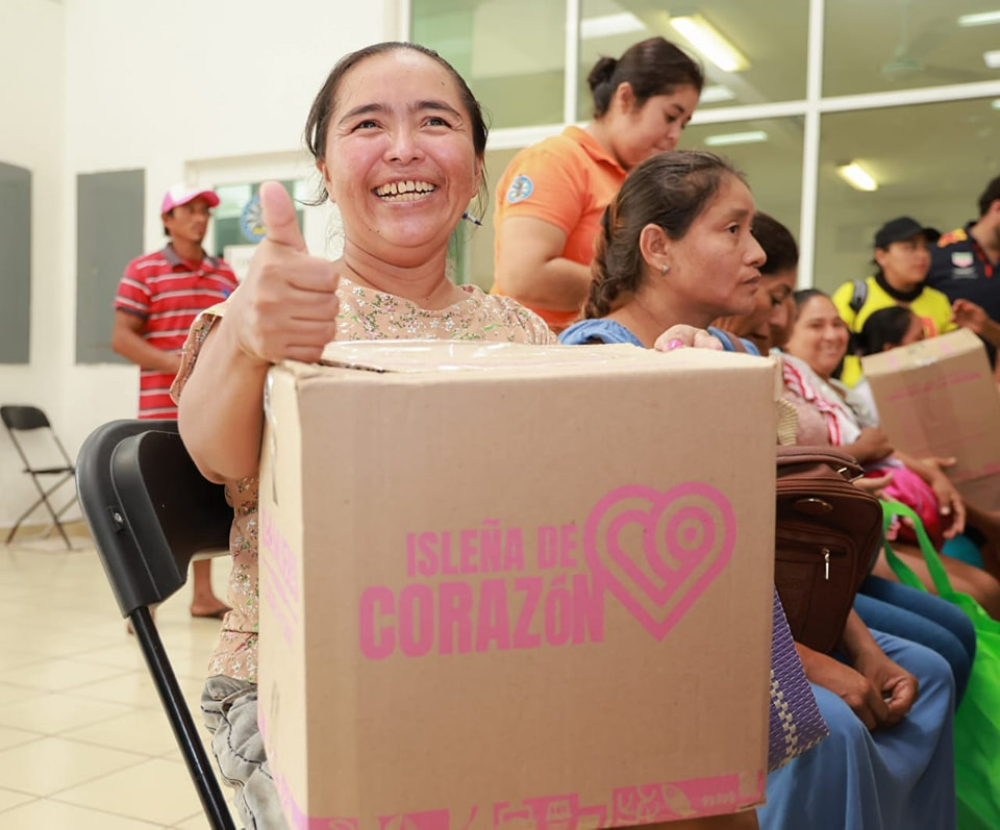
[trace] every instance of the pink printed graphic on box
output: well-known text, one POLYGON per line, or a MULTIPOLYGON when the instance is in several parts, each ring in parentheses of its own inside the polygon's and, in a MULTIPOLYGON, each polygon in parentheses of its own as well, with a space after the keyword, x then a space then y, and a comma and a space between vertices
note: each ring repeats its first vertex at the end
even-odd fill
MULTIPOLYGON (((762 770, 757 776, 729 775, 617 788, 610 793, 611 808, 606 804, 581 805, 579 795, 574 793, 528 798, 518 803, 500 802, 492 806, 492 830, 601 830, 605 828, 634 826, 686 818, 724 814, 758 803, 763 795, 765 778, 762 770)), ((473 806, 457 814, 447 808, 378 817, 372 830, 487 830, 490 812, 473 806)), ((279 790, 295 830, 360 830, 358 819, 305 816, 279 778, 279 790)))
POLYGON ((262 590, 261 600, 273 613, 286 645, 291 646, 293 638, 292 632, 298 624, 301 593, 297 570, 297 558, 289 543, 275 523, 272 516, 262 504, 259 515, 260 529, 259 543, 261 552, 260 565, 269 578, 261 580, 262 590))
POLYGON ((373 584, 364 589, 358 602, 358 632, 361 655, 375 661, 399 654, 411 658, 604 642, 604 593, 608 590, 649 633, 661 640, 727 565, 737 537, 732 505, 718 490, 704 483, 689 482, 663 492, 641 485, 625 485, 602 498, 588 517, 581 537, 578 526, 505 527, 497 519, 484 519, 478 527, 407 533, 405 544, 407 582, 401 588, 373 584))
POLYGON ((477 808, 473 808, 468 817, 464 822, 452 824, 451 812, 445 809, 410 813, 400 815, 382 816, 378 817, 378 830, 467 830, 472 824, 478 812, 477 808))
MULTIPOLYGON (((675 782, 665 782, 621 788, 614 791, 610 826, 621 827, 734 812, 737 808, 755 803, 759 798, 759 792, 742 794, 738 775, 732 775, 675 782)), ((762 788, 763 782, 762 778, 757 785, 762 788)))
POLYGON ((981 379, 982 374, 978 372, 965 372, 941 376, 918 383, 910 383, 888 396, 889 401, 896 402, 928 394, 934 392, 938 392, 947 388, 973 383, 981 379))
POLYGON ((494 805, 494 830, 596 830, 605 826, 607 807, 603 805, 581 807, 578 794, 565 794, 561 795, 526 799, 520 804, 514 806, 504 802, 494 805))
POLYGON ((585 555, 597 581, 605 586, 654 637, 661 640, 721 572, 730 558, 735 544, 736 523, 731 504, 717 489, 705 484, 693 482, 676 486, 665 493, 640 485, 629 485, 614 491, 601 500, 589 516, 584 533, 585 555), (642 558, 633 554, 641 549, 642 558))

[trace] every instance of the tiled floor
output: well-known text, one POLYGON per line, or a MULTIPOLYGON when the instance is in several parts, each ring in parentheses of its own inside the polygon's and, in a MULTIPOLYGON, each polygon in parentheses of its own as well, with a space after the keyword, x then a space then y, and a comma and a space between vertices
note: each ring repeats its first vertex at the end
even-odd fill
MULTIPOLYGON (((126 630, 93 547, 81 530, 69 552, 58 535, 48 540, 20 533, 11 546, 0 545, 0 827, 4 830, 63 830, 148 830, 152 828, 200 830, 208 825, 137 645, 126 630)), ((196 721, 200 723, 197 703, 219 622, 190 618, 188 585, 156 613, 157 625, 196 721)), ((223 597, 227 563, 217 560, 212 569, 217 593, 223 597)))

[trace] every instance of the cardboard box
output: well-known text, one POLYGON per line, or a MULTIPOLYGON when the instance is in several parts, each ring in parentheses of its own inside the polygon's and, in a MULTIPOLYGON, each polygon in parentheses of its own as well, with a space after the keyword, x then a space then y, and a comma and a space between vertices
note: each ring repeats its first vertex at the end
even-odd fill
POLYGON ((862 367, 871 387, 883 429, 894 446, 917 457, 954 457, 958 461, 947 473, 964 498, 986 509, 1000 509, 1000 396, 981 340, 970 331, 960 330, 863 358, 862 367))
POLYGON ((690 349, 664 355, 627 346, 545 347, 417 342, 336 345, 326 351, 331 367, 289 363, 273 369, 268 380, 260 513, 260 717, 266 748, 291 827, 348 830, 447 830, 614 827, 736 811, 762 802, 766 768, 773 546, 776 367, 773 360, 690 349))

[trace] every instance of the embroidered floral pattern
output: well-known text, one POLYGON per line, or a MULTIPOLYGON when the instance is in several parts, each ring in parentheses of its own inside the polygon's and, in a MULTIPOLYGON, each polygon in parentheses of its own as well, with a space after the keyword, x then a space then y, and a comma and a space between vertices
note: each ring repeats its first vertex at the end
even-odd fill
MULTIPOLYGON (((451 339, 550 344, 557 341, 542 319, 509 298, 489 295, 474 286, 463 286, 469 297, 440 311, 424 309, 409 301, 354 284, 342 277, 338 289, 340 308, 338 319, 338 340, 410 339, 451 339)), ((234 520, 230 538, 232 565, 228 588, 228 602, 232 608, 224 620, 217 648, 210 661, 209 672, 256 683, 259 621, 258 540, 258 494, 256 477, 227 482, 227 497, 234 508, 234 520)), ((182 366, 171 391, 175 400, 179 399, 185 383, 196 365, 198 354, 214 322, 224 315, 227 302, 204 311, 192 327, 182 353, 182 366)))

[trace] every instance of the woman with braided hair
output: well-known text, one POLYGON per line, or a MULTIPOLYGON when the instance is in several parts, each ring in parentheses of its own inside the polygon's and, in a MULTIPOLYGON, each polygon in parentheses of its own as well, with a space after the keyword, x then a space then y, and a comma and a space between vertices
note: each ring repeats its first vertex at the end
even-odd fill
POLYGON ((703 332, 719 316, 750 314, 766 257, 751 230, 756 206, 742 175, 720 157, 709 152, 677 151, 655 155, 634 169, 605 213, 593 265, 594 276, 584 320, 567 329, 560 337, 562 343, 615 342, 654 347, 670 348, 682 345, 699 345, 758 353, 751 342, 728 338, 722 331, 710 329, 717 342, 703 332))
MULTIPOLYGON (((762 830, 882 830, 915 827, 955 829, 955 798, 952 741, 954 682, 947 661, 928 648, 866 627, 860 616, 852 611, 834 657, 795 644, 830 736, 767 777, 767 804, 757 810, 762 830)), ((561 334, 563 344, 624 343, 663 350, 692 345, 757 353, 756 345, 709 326, 718 318, 752 314, 766 256, 753 233, 756 205, 739 172, 711 153, 676 151, 654 156, 632 170, 604 216, 593 267, 594 277, 585 319, 561 334)), ((692 399, 692 409, 709 404, 692 399)))

